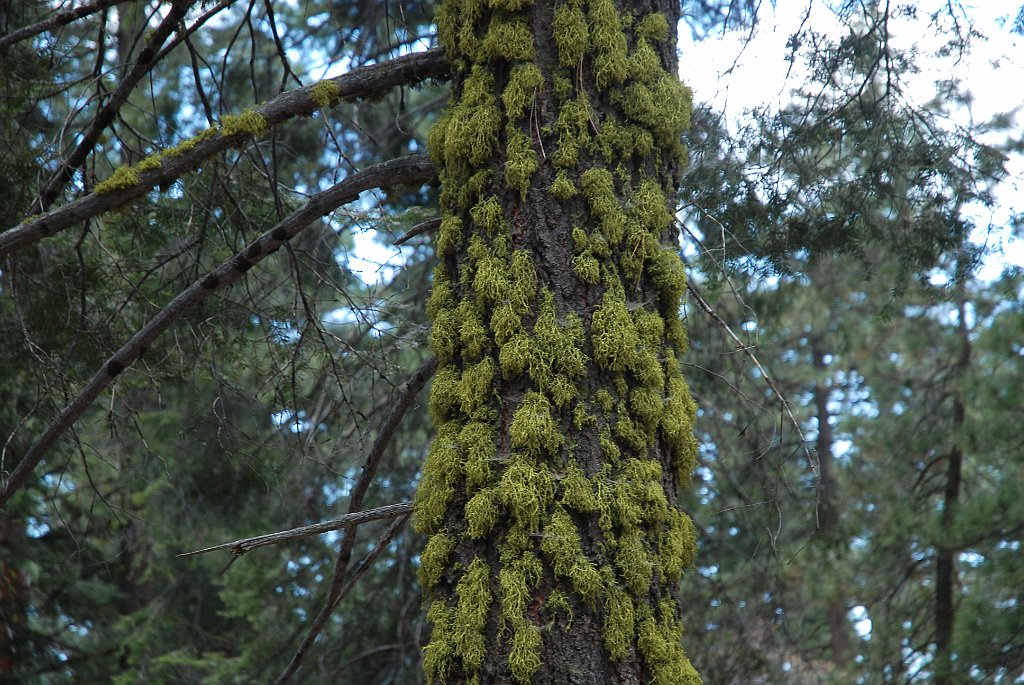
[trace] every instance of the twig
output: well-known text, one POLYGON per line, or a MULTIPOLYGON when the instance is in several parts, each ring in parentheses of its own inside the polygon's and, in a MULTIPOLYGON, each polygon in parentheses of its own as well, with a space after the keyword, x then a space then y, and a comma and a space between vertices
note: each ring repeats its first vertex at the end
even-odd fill
POLYGON ((766 383, 779 400, 787 416, 800 438, 802 446, 812 472, 817 479, 818 471, 811 451, 808 447, 808 442, 788 402, 775 382, 749 346, 745 345, 738 337, 730 327, 702 296, 695 286, 689 280, 686 287, 701 309, 711 317, 732 339, 736 344, 737 348, 749 358, 762 375, 766 383))
MULTIPOLYGON (((219 134, 202 139, 192 148, 180 154, 164 156, 160 168, 138 173, 139 181, 123 188, 100 194, 91 194, 41 215, 31 217, 21 224, 0 233, 0 258, 17 249, 67 229, 87 219, 124 205, 148 192, 156 186, 167 186, 198 167, 206 160, 226 149, 243 143, 251 134, 242 132, 227 136, 219 134)), ((353 100, 375 94, 386 88, 427 79, 445 77, 449 68, 440 48, 423 52, 407 55, 387 62, 360 68, 320 83, 330 83, 338 86, 337 97, 341 100, 353 100)), ((320 106, 309 94, 318 84, 288 91, 253 109, 254 113, 263 117, 267 127, 275 126, 297 116, 313 114, 320 106)))
POLYGON ((281 544, 345 528, 353 527, 368 522, 408 515, 412 512, 412 503, 398 503, 343 515, 333 519, 292 529, 259 535, 176 555, 179 558, 195 556, 229 548, 233 557, 239 557, 250 551, 259 547, 281 544))
POLYGON ((12 45, 54 28, 66 25, 84 17, 97 13, 113 5, 119 4, 127 0, 99 0, 93 4, 83 5, 68 11, 56 13, 48 18, 16 30, 0 38, 0 55, 12 45))
POLYGON ((402 236, 393 242, 393 245, 398 246, 402 245, 412 238, 421 234, 433 231, 440 227, 441 221, 440 217, 435 217, 426 220, 414 226, 402 236))
POLYGON ((271 254, 317 219, 324 216, 343 204, 354 201, 362 191, 397 184, 427 182, 436 177, 434 167, 424 154, 381 163, 355 174, 326 190, 311 197, 309 201, 222 265, 181 292, 115 353, 50 424, 29 448, 3 486, 0 496, 0 509, 27 479, 52 444, 80 418, 85 411, 114 378, 143 355, 154 340, 185 314, 191 308, 214 292, 239 280, 248 270, 271 254))

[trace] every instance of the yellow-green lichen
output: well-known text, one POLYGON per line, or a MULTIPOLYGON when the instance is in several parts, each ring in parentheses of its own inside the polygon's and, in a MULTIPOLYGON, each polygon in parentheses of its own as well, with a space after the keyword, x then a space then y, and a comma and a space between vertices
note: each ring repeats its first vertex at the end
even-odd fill
POLYGON ((569 580, 575 592, 585 601, 593 602, 603 590, 604 584, 600 574, 595 566, 583 554, 576 525, 566 511, 560 507, 556 507, 544 528, 541 549, 550 560, 555 575, 569 580))
POLYGON ((454 610, 446 605, 444 601, 435 598, 427 612, 427 618, 433 625, 433 630, 429 644, 424 649, 424 660, 423 665, 428 685, 438 682, 445 683, 453 665, 459 656, 459 647, 455 640, 454 619, 454 610))
POLYGON ((575 168, 579 161, 581 149, 589 142, 590 138, 589 128, 590 124, 590 106, 585 97, 581 96, 562 105, 556 123, 556 128, 559 133, 558 145, 552 159, 556 168, 575 168))
POLYGON ((441 532, 430 537, 420 557, 420 565, 418 571, 421 586, 425 591, 430 589, 438 583, 448 566, 448 560, 455 547, 455 540, 441 532))
POLYGON ((680 580, 683 570, 689 567, 693 564, 696 552, 696 530, 692 521, 688 515, 673 507, 669 509, 659 548, 659 562, 662 573, 666 579, 673 582, 680 580))
POLYGON ((523 622, 514 628, 509 657, 509 667, 513 677, 517 682, 525 685, 529 683, 533 675, 540 666, 540 650, 542 642, 540 631, 536 626, 523 622))
POLYGON ((521 197, 525 198, 531 180, 538 167, 538 157, 528 136, 520 130, 512 128, 509 133, 506 144, 506 153, 505 176, 508 185, 518 190, 521 197))
POLYGON ((599 220, 603 236, 610 246, 617 246, 622 240, 624 235, 626 222, 626 215, 615 192, 614 178, 609 170, 602 168, 590 168, 581 175, 581 186, 583 195, 594 217, 599 220))
POLYGON ((449 173, 457 173, 469 167, 479 167, 492 158, 496 153, 501 129, 501 113, 498 107, 493 73, 481 65, 475 65, 465 80, 461 96, 443 119, 434 128, 439 129, 433 136, 430 147, 432 156, 436 162, 440 161, 449 173))
POLYGON ((98 195, 110 193, 119 190, 130 188, 136 186, 140 183, 140 179, 135 168, 130 166, 120 166, 109 177, 95 186, 94 193, 98 195))
POLYGON ((556 175, 556 177, 549 187, 549 192, 557 199, 562 202, 567 202, 578 194, 578 190, 575 184, 569 177, 564 170, 560 170, 556 175))
POLYGON ((648 593, 653 575, 654 566, 646 549, 641 535, 637 528, 626 532, 619 538, 615 561, 624 582, 627 587, 634 596, 643 597, 648 593))
POLYGON ((493 381, 496 369, 494 361, 490 357, 486 357, 478 363, 467 367, 461 375, 458 390, 460 407, 463 414, 477 420, 487 418, 490 411, 487 401, 493 392, 493 381))
POLYGON ((555 488, 551 472, 545 464, 539 464, 520 454, 512 457, 498 484, 498 497, 507 508, 513 519, 530 531, 538 530, 555 496, 555 488))
POLYGON ((658 623, 645 606, 647 615, 642 617, 637 626, 637 644, 651 672, 653 685, 701 685, 701 680, 684 652, 680 641, 681 629, 673 614, 675 609, 673 601, 660 604, 662 620, 658 623))
POLYGON ((599 508, 599 504, 592 487, 584 472, 571 460, 566 468, 565 474, 560 481, 562 491, 561 500, 562 504, 579 512, 596 512, 599 508))
POLYGON ((484 628, 493 597, 490 588, 490 570, 485 561, 477 556, 470 564, 455 588, 459 599, 455 609, 454 620, 455 641, 465 668, 471 673, 480 670, 487 648, 484 636, 484 628))
POLYGON ((614 292, 606 291, 601 305, 596 309, 592 319, 591 336, 595 362, 602 368, 609 371, 623 371, 632 366, 636 358, 636 350, 639 343, 639 338, 628 309, 623 298, 614 292))
POLYGON ((515 411, 509 430, 512 447, 524 450, 526 454, 536 457, 545 452, 551 457, 557 453, 564 440, 560 429, 552 414, 552 404, 544 394, 529 390, 515 411))
POLYGON ((219 126, 219 132, 224 137, 231 137, 237 135, 243 135, 253 136, 262 134, 265 130, 267 125, 264 117, 260 114, 250 109, 236 115, 225 115, 221 120, 219 126))
POLYGON ((590 37, 586 18, 582 10, 577 6, 569 4, 562 4, 555 8, 552 23, 552 29, 559 55, 559 62, 562 66, 573 67, 580 63, 590 47, 590 37))
POLYGON ((525 62, 532 60, 534 55, 533 34, 524 18, 516 17, 509 19, 495 16, 491 21, 487 31, 480 45, 481 56, 490 61, 525 62))
POLYGON ((561 616, 565 616, 565 629, 570 631, 573 620, 573 611, 568 596, 561 590, 556 588, 548 596, 544 606, 546 613, 554 620, 561 616))
POLYGON ((311 87, 308 92, 310 100, 320 109, 328 109, 340 99, 341 90, 338 84, 332 80, 322 80, 311 87))
POLYGON ((511 122, 515 122, 525 116, 526 110, 534 101, 537 93, 544 83, 543 75, 536 65, 531 63, 518 65, 514 67, 510 75, 508 84, 502 94, 502 101, 504 105, 506 114, 511 122))

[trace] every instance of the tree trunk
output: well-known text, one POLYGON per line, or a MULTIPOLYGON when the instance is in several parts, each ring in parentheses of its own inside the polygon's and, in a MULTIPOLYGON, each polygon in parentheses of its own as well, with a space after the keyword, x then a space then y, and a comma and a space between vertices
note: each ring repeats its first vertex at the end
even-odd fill
POLYGON ((678 508, 677 484, 687 483, 696 459, 693 403, 676 358, 687 342, 678 312, 685 285, 672 213, 685 152, 679 137, 689 121, 690 94, 678 81, 674 38, 679 6, 669 0, 625 3, 612 0, 490 0, 444 0, 437 14, 438 36, 454 66, 452 103, 431 134, 430 149, 442 181, 438 260, 428 310, 434 320, 432 345, 441 362, 429 403, 437 430, 416 496, 416 526, 431 537, 421 557, 421 576, 434 628, 423 662, 429 680, 436 683, 700 683, 682 648, 678 581, 695 554, 695 532, 690 518, 678 508))
MULTIPOLYGON (((812 362, 816 375, 814 398, 818 427, 815 447, 818 459, 820 475, 819 504, 820 517, 819 526, 822 538, 830 553, 842 548, 843 544, 839 523, 838 483, 834 473, 833 448, 833 436, 828 405, 832 394, 825 382, 826 365, 824 352, 818 340, 812 340, 812 362)), ((839 585, 827 589, 826 610, 830 634, 831 658, 836 667, 842 671, 850 666, 850 631, 843 588, 839 585)))
POLYGON ((952 685, 954 681, 952 648, 955 614, 956 555, 959 551, 956 515, 961 485, 963 460, 963 434, 966 415, 963 390, 960 384, 970 363, 971 346, 966 317, 967 306, 963 283, 965 277, 963 273, 958 273, 959 282, 958 311, 958 334, 960 349, 953 371, 952 443, 947 461, 947 468, 942 510, 940 542, 937 546, 935 595, 935 685, 952 685))

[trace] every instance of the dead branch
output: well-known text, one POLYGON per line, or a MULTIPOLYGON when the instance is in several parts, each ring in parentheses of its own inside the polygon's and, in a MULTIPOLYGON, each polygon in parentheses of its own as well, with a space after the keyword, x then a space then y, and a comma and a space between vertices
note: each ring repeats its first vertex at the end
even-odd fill
POLYGON ((402 245, 412 238, 422 234, 431 232, 439 228, 441 221, 440 217, 435 217, 421 222, 414 226, 402 236, 393 242, 393 245, 398 246, 402 245))
POLYGON ((229 548, 232 555, 238 557, 259 547, 281 544, 345 528, 354 527, 367 522, 407 515, 412 512, 412 503, 398 503, 343 515, 334 519, 287 530, 264 534, 175 555, 180 558, 194 556, 229 548))
POLYGON ((97 0, 97 2, 80 6, 70 10, 57 13, 43 20, 16 30, 0 38, 0 54, 6 51, 10 46, 55 28, 61 27, 80 19, 102 11, 114 5, 120 4, 128 0, 97 0))

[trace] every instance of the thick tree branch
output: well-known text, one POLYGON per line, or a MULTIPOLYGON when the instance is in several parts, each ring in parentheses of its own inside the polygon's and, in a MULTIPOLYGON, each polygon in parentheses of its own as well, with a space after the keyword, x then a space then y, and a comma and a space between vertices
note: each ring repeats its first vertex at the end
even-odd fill
POLYGON ((189 557, 229 548, 233 557, 239 557, 251 550, 260 547, 281 544, 345 528, 354 527, 364 523, 407 515, 412 512, 412 503, 398 503, 343 515, 334 519, 283 531, 259 535, 180 554, 176 557, 189 557))
POLYGON ((4 52, 12 45, 28 39, 46 31, 63 26, 90 15, 97 13, 114 5, 120 4, 128 0, 97 0, 97 2, 80 6, 76 8, 62 12, 58 12, 43 20, 16 30, 0 38, 0 53, 4 52))
POLYGON ((311 223, 342 205, 355 200, 365 190, 399 184, 428 182, 435 178, 435 169, 426 156, 418 155, 382 163, 355 174, 326 190, 311 197, 307 204, 286 217, 272 229, 255 240, 244 250, 180 293, 113 355, 104 366, 50 424, 45 431, 30 447, 6 481, 0 494, 0 509, 24 483, 50 447, 69 429, 116 376, 142 356, 153 341, 194 306, 215 291, 230 285, 241 278, 249 269, 277 250, 311 223))
MULTIPOLYGON (((195 144, 177 154, 156 155, 160 161, 159 167, 136 173, 139 180, 105 193, 94 193, 44 214, 30 218, 23 223, 0 234, 0 258, 14 250, 67 229, 83 221, 124 205, 158 186, 167 186, 198 167, 206 160, 231 147, 243 144, 253 134, 245 131, 225 135, 224 131, 197 136, 195 144)), ((448 74, 449 66, 440 48, 412 54, 383 63, 360 68, 343 75, 309 86, 288 91, 253 109, 253 113, 261 116, 267 127, 282 123, 297 116, 309 115, 323 106, 312 94, 327 92, 332 95, 332 103, 371 96, 391 87, 422 81, 429 78, 443 78, 448 74)))
POLYGON ((195 0, 174 0, 168 13, 149 37, 132 67, 93 119, 88 129, 82 136, 78 146, 51 177, 32 206, 31 213, 45 212, 95 147, 103 132, 115 119, 137 84, 158 62, 161 47, 183 19, 195 0))

